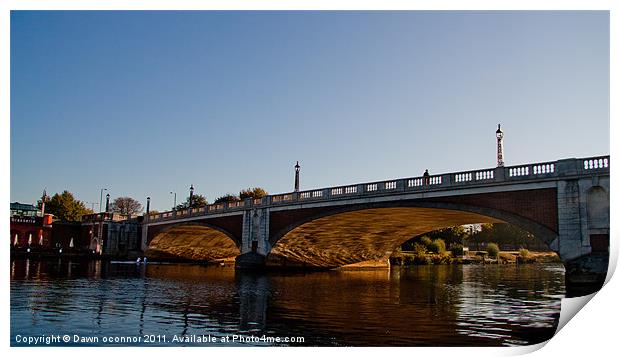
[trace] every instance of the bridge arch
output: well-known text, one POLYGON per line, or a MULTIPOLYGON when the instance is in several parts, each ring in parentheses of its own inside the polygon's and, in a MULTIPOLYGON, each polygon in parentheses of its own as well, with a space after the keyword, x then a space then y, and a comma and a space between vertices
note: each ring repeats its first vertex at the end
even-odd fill
POLYGON ((214 262, 224 261, 233 259, 240 254, 240 242, 234 235, 222 228, 202 222, 187 222, 167 226, 156 233, 148 244, 145 254, 149 259, 163 259, 188 260, 214 262))
POLYGON ((325 268, 331 268, 368 261, 384 262, 398 246, 415 236, 438 229, 465 224, 480 223, 511 223, 533 234, 540 240, 552 248, 558 233, 542 224, 509 212, 478 206, 441 202, 401 202, 381 202, 339 207, 310 214, 291 223, 270 236, 271 251, 267 259, 267 265, 276 265, 309 266, 325 268))

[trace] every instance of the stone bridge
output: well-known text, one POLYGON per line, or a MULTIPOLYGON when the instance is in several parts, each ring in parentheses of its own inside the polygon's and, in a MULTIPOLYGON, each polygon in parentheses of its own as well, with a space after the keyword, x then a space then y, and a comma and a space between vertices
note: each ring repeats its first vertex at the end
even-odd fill
POLYGON ((351 265, 364 266, 389 266, 388 258, 397 247, 414 236, 438 229, 464 224, 504 222, 516 225, 531 233, 559 254, 566 267, 567 286, 601 284, 605 277, 609 252, 609 156, 603 156, 460 172, 349 185, 273 195, 261 198, 147 215, 144 222, 142 243, 147 255, 153 258, 180 258, 207 261, 236 260, 238 266, 286 266, 324 268, 337 268, 351 265))

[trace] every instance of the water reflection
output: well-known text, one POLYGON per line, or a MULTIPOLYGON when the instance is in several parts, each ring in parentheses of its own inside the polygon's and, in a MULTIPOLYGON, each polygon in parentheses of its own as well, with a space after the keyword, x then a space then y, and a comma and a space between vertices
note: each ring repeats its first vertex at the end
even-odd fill
MULTIPOLYGON (((13 260, 11 264, 11 334, 81 334, 117 336, 167 335, 169 340, 174 335, 208 334, 219 337, 229 334, 280 336, 304 336, 305 345, 383 346, 514 345, 540 342, 552 336, 556 326, 564 290, 563 269, 561 265, 501 266, 426 266, 387 270, 255 274, 241 273, 229 268, 174 264, 116 264, 94 261, 43 261, 13 260)), ((252 345, 270 344, 258 341, 252 345)))

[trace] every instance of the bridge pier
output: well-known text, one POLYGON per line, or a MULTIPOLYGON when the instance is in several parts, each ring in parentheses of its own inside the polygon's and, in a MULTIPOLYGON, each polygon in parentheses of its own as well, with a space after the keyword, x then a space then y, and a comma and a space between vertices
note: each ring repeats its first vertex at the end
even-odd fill
POLYGON ((550 245, 560 256, 564 262, 566 271, 565 277, 567 297, 571 297, 587 295, 598 291, 604 283, 607 272, 609 255, 609 177, 602 177, 594 176, 575 179, 558 181, 557 191, 558 209, 558 238, 550 245))
POLYGON ((240 249, 241 253, 236 259, 235 264, 236 268, 243 269, 255 269, 264 267, 267 256, 271 250, 271 245, 269 241, 269 208, 252 208, 254 209, 244 211, 243 218, 242 238, 240 249))

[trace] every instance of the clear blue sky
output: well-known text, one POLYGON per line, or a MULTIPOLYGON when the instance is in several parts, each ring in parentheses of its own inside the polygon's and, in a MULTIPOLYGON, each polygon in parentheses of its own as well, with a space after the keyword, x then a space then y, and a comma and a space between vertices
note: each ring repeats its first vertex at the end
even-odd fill
POLYGON ((425 168, 435 173, 495 167, 495 129, 500 121, 505 133, 505 156, 507 165, 609 153, 609 12, 89 12, 17 12, 11 14, 11 201, 36 202, 44 187, 52 194, 67 189, 85 202, 99 202, 100 187, 108 188, 112 198, 127 195, 144 202, 151 195, 153 208, 162 211, 172 207, 172 191, 177 192, 179 202, 187 196, 190 183, 211 202, 220 195, 255 185, 276 193, 292 191, 294 161, 301 161, 301 189, 421 175, 425 168))

